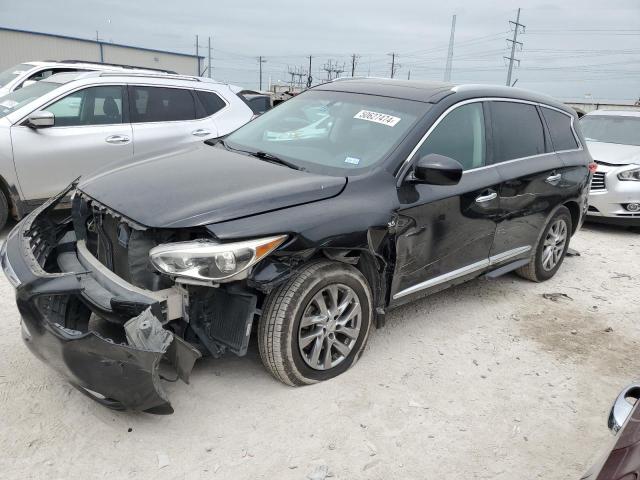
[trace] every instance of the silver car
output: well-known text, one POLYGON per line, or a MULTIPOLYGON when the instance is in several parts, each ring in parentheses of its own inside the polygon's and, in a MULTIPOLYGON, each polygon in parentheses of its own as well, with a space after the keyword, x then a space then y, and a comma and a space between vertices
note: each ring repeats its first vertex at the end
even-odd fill
POLYGON ((0 98, 0 228, 4 225, 9 214, 19 218, 64 188, 77 177, 95 171, 181 150, 202 141, 226 135, 251 120, 253 112, 237 94, 240 88, 202 78, 161 74, 124 74, 111 72, 57 74, 0 98))
POLYGON ((592 180, 589 198, 588 218, 597 221, 632 226, 640 226, 640 111, 612 111, 598 110, 583 116, 580 122, 590 153, 598 165, 592 180))

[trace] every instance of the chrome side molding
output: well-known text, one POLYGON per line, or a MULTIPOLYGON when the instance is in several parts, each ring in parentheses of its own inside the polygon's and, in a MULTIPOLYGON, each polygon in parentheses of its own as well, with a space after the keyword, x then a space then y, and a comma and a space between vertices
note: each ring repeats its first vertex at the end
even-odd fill
POLYGON ((475 272, 528 252, 532 247, 528 245, 503 252, 492 256, 488 258, 471 264, 425 281, 412 286, 393 295, 394 300, 417 292, 455 279, 475 272))

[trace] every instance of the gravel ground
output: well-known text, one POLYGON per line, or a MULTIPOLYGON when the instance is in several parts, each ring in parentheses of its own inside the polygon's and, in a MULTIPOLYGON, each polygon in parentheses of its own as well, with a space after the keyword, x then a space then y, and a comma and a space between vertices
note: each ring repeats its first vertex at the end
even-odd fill
POLYGON ((514 478, 578 479, 610 439, 605 423, 609 408, 618 391, 640 372, 638 319, 640 312, 640 233, 610 227, 586 226, 571 242, 582 256, 567 258, 557 277, 540 285, 510 275, 494 280, 476 280, 390 312, 385 329, 374 331, 361 361, 338 379, 309 387, 291 388, 276 381, 262 368, 255 344, 246 357, 203 361, 195 367, 190 385, 179 383, 167 385, 176 412, 170 416, 112 412, 86 398, 29 353, 19 337, 19 317, 9 283, 0 278, 0 307, 4 313, 0 328, 0 479, 44 478, 265 479, 393 479, 514 478), (543 298, 543 293, 566 293, 556 301, 543 298))

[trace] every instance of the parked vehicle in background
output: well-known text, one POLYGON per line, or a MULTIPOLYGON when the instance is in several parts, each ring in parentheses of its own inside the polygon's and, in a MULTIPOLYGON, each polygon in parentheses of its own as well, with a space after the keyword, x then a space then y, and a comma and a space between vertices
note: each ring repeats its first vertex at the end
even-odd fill
POLYGON ((238 93, 245 100, 256 116, 264 113, 274 107, 273 99, 271 94, 248 90, 244 90, 238 93))
POLYGON ((640 401, 640 383, 633 383, 625 388, 616 399, 611 409, 608 421, 608 427, 614 435, 610 445, 606 449, 604 454, 580 480, 635 480, 640 478, 640 401))
POLYGON ((114 407, 166 412, 172 410, 159 382, 158 363, 165 357, 184 380, 199 355, 245 354, 255 321, 261 360, 274 377, 288 385, 305 385, 329 379, 347 371, 362 354, 372 325, 382 326, 386 310, 482 275, 494 277, 513 271, 535 282, 555 276, 586 211, 591 160, 579 132, 574 129, 575 113, 553 99, 514 88, 469 86, 373 79, 356 79, 320 85, 282 104, 224 138, 193 149, 112 170, 74 184, 23 220, 9 235, 0 259, 5 273, 16 288, 26 345, 95 400, 114 407), (73 193, 72 218, 56 219, 51 212, 61 197, 73 193), (92 313, 110 321, 115 337, 104 337, 89 320, 92 313), (307 128, 314 134, 298 135, 307 128))
POLYGON ((588 218, 595 221, 632 226, 640 226, 640 111, 615 111, 597 110, 582 117, 580 121, 590 152, 599 167, 593 177, 589 198, 588 218))
POLYGON ((61 61, 38 61, 26 62, 19 64, 0 72, 0 97, 19 89, 37 82, 48 78, 53 75, 60 73, 102 71, 137 72, 150 73, 154 72, 159 73, 175 73, 175 72, 146 68, 116 64, 89 62, 74 60, 65 60, 61 61))
POLYGON ((239 88, 202 78, 177 75, 105 72, 75 73, 58 74, 11 93, 0 99, 0 227, 4 225, 9 214, 19 218, 70 183, 73 179, 107 166, 131 162, 180 150, 192 144, 228 134, 250 120, 254 113, 235 93, 239 88))

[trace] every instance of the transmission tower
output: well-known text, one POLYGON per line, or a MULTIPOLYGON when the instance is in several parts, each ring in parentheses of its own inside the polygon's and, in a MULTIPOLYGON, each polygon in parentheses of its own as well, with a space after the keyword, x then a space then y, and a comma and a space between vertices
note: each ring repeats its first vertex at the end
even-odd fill
POLYGON ((521 61, 515 57, 516 49, 518 45, 521 51, 522 49, 523 43, 517 40, 518 33, 525 33, 525 25, 520 23, 520 14, 521 10, 519 7, 518 9, 516 21, 508 22, 514 26, 513 35, 513 39, 507 39, 507 41, 511 43, 511 55, 508 57, 503 57, 509 61, 508 72, 507 76, 506 85, 508 86, 512 86, 511 79, 512 77, 513 65, 516 61, 519 67, 521 61))
POLYGON ((448 52, 444 76, 444 81, 448 83, 451 79, 452 62, 453 58, 454 43, 455 33, 456 19, 456 15, 453 15, 451 29, 449 45, 448 52))
POLYGON ((345 67, 344 62, 341 68, 333 60, 329 59, 327 63, 324 64, 322 68, 327 74, 326 81, 328 82, 334 79, 339 77, 341 73, 345 72, 345 67))

